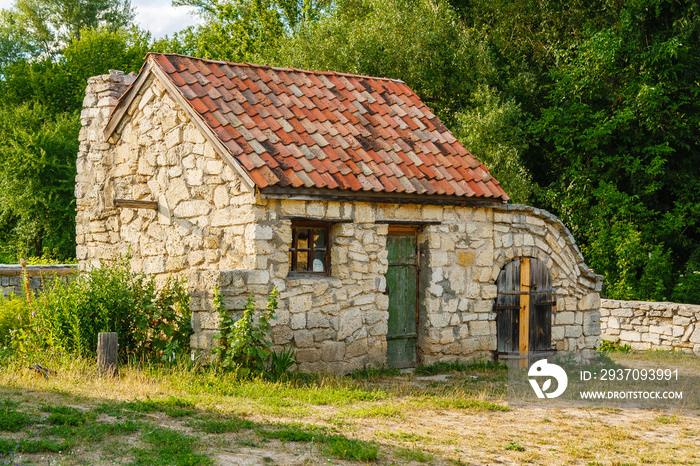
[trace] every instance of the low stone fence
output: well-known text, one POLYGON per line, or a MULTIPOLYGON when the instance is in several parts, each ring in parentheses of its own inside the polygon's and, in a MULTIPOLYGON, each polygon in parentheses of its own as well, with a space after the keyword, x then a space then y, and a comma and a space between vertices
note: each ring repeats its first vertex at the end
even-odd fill
MULTIPOLYGON (((77 270, 77 264, 61 264, 59 265, 28 265, 26 266, 30 290, 34 293, 43 290, 46 285, 50 286, 56 276, 68 276, 74 274, 77 270)), ((17 264, 5 265, 0 263, 0 290, 5 297, 11 294, 20 295, 24 294, 23 270, 22 266, 17 264)))
POLYGON ((700 305, 695 305, 666 302, 645 302, 602 299, 600 311, 601 317, 601 340, 618 341, 622 344, 628 344, 633 350, 647 350, 651 349, 666 350, 676 350, 700 354, 700 305))

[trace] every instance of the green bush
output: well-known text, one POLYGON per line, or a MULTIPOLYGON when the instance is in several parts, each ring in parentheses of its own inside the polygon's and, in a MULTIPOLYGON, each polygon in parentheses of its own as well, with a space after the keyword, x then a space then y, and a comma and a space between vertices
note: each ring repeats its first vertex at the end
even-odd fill
POLYGON ((31 302, 35 313, 27 329, 19 332, 14 341, 15 348, 21 352, 52 350, 84 357, 94 356, 99 332, 117 332, 119 336, 119 355, 123 360, 132 358, 170 361, 189 351, 189 337, 191 333, 189 299, 185 281, 179 278, 170 277, 162 289, 157 291, 154 278, 131 272, 127 258, 122 258, 112 264, 103 263, 100 267, 79 275, 69 282, 55 280, 52 288, 41 294, 31 302))
POLYGON ((22 297, 12 294, 6 298, 0 291, 0 346, 6 346, 10 344, 12 332, 25 327, 29 324, 31 313, 31 309, 29 303, 22 297))

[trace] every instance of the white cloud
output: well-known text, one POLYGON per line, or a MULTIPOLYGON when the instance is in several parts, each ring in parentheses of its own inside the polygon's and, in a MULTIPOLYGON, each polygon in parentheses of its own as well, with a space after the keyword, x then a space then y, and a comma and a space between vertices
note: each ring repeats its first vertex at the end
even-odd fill
MULTIPOLYGON (((190 14, 192 7, 173 7, 170 0, 132 0, 132 6, 136 7, 136 15, 135 22, 143 29, 151 31, 153 38, 157 39, 185 28, 187 26, 199 24, 201 20, 195 15, 190 14)), ((0 0, 0 9, 11 9, 14 3, 14 0, 0 0)))
POLYGON ((160 38, 166 35, 183 29, 191 25, 195 25, 200 23, 199 17, 191 14, 192 7, 173 7, 170 0, 132 0, 132 6, 136 7, 136 23, 143 29, 150 31, 154 38, 160 38))

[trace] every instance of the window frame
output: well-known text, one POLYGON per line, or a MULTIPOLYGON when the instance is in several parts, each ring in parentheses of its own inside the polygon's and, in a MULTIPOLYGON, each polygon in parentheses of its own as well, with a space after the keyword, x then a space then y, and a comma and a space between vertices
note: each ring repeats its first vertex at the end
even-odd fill
POLYGON ((291 226, 292 232, 292 242, 288 251, 291 255, 291 262, 289 272, 291 274, 307 276, 331 276, 331 246, 332 242, 331 231, 332 224, 328 222, 300 221, 294 221, 291 226), (314 230, 325 230, 325 246, 322 250, 314 247, 313 235, 314 230), (310 231, 309 244, 309 248, 298 248, 298 234, 300 229, 307 229, 310 231), (324 258, 323 260, 324 270, 320 272, 313 271, 314 252, 324 251, 324 258), (310 270, 297 270, 298 252, 307 252, 310 270))

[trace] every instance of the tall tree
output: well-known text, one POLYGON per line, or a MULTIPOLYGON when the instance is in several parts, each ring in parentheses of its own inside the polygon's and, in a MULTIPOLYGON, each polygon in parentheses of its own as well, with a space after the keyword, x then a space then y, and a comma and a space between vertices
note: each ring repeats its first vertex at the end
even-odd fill
POLYGON ((7 107, 0 109, 0 230, 4 244, 11 244, 18 255, 42 255, 44 248, 57 251, 59 257, 74 257, 75 215, 75 202, 73 196, 75 173, 75 155, 78 149, 77 135, 79 128, 79 120, 63 115, 55 117, 44 107, 39 104, 25 104, 17 107, 7 107))
POLYGON ((579 240, 590 264, 605 276, 609 296, 626 299, 669 299, 680 274, 694 251, 700 248, 700 140, 696 129, 700 126, 700 87, 697 78, 700 67, 700 8, 695 1, 632 0, 624 4, 615 24, 595 30, 588 37, 573 44, 557 57, 557 67, 548 75, 552 82, 545 90, 546 99, 542 103, 541 117, 533 126, 535 140, 528 161, 539 165, 536 178, 545 189, 542 201, 562 216, 579 240))

